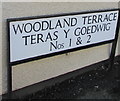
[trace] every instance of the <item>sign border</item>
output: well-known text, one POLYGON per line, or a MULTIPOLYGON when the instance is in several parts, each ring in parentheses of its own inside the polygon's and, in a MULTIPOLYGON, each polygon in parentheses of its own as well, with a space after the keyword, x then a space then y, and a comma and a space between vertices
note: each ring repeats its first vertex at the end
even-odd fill
POLYGON ((7 74, 8 72, 7 77, 7 91, 8 89, 7 94, 7 96, 10 100, 12 97, 12 92, 13 94, 12 89, 12 66, 17 65, 23 63, 29 62, 34 60, 38 60, 39 59, 48 57, 61 54, 79 50, 88 48, 101 45, 105 44, 112 43, 112 47, 109 59, 109 70, 111 70, 114 64, 115 51, 116 49, 117 41, 119 32, 120 22, 120 9, 118 8, 119 9, 114 9, 98 10, 93 11, 81 12, 70 13, 58 14, 53 15, 37 16, 29 17, 13 18, 7 19, 7 32, 8 36, 7 37, 8 41, 7 43, 8 49, 7 54, 8 58, 7 59, 8 63, 7 74), (116 29, 115 35, 115 39, 107 41, 102 42, 89 45, 76 48, 72 49, 70 49, 54 53, 41 56, 31 58, 18 61, 14 62, 11 63, 10 60, 10 32, 9 23, 13 21, 19 21, 32 19, 45 18, 56 17, 70 15, 86 14, 92 13, 103 12, 107 12, 110 11, 118 11, 119 15, 118 13, 118 19, 116 29))
MULTIPOLYGON (((9 61, 10 59, 10 22, 17 21, 21 21, 35 19, 47 18, 58 17, 64 16, 77 15, 82 14, 97 13, 103 12, 114 11, 119 11, 119 9, 111 9, 107 10, 103 10, 93 11, 81 12, 67 13, 60 14, 48 15, 36 16, 28 17, 14 18, 7 19, 8 34, 8 46, 9 54, 8 52, 9 56, 8 54, 9 57, 9 61)), ((116 39, 111 39, 113 40, 109 40, 93 44, 88 45, 75 48, 73 48, 65 50, 52 53, 50 53, 43 55, 33 57, 25 59, 12 62, 10 62, 11 65, 14 66, 12 65, 17 65, 19 64, 28 62, 44 58, 53 56, 67 53, 79 50, 88 48, 101 45, 110 43, 114 41, 116 39)), ((119 18, 118 19, 119 21, 119 18)), ((117 31, 117 28, 116 29, 117 31)))

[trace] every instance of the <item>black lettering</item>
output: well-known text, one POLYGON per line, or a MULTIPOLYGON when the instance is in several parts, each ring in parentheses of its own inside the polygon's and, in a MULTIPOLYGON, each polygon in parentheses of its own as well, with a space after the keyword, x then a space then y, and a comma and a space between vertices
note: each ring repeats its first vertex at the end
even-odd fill
POLYGON ((62 28, 62 26, 60 20, 58 20, 56 25, 55 28, 56 29, 58 27, 62 28))
POLYGON ((36 44, 36 40, 35 42, 36 38, 36 33, 35 35, 31 35, 31 44, 36 44))
POLYGON ((100 22, 104 22, 102 20, 102 15, 98 15, 98 23, 100 22))
POLYGON ((105 31, 108 30, 106 31, 110 30, 110 25, 109 27, 110 23, 106 24, 105 22, 104 24, 98 25, 96 27, 97 32, 101 31, 105 31))
POLYGON ((90 34, 91 32, 91 26, 87 26, 87 34, 90 34))
POLYGON ((88 16, 88 24, 91 24, 92 20, 92 16, 88 16))
POLYGON ((57 40, 58 38, 58 34, 57 36, 58 32, 59 31, 56 31, 52 34, 54 34, 55 38, 53 38, 53 40, 57 40))
POLYGON ((106 30, 109 31, 110 29, 110 24, 112 23, 107 23, 106 26, 106 30))
POLYGON ((100 31, 102 31, 104 27, 104 25, 100 25, 99 27, 100 31))
POLYGON ((50 33, 50 31, 47 35, 45 42, 47 42, 47 40, 53 41, 52 40, 52 38, 50 33))
POLYGON ((57 44, 58 42, 56 40, 56 44, 52 44, 54 43, 50 42, 50 51, 52 51, 52 47, 55 49, 57 49, 57 44))
POLYGON ((78 45, 82 44, 82 40, 81 37, 78 37, 77 40, 76 45, 78 45))
POLYGON ((42 21, 42 30, 47 30, 49 27, 49 23, 46 21, 42 21))
POLYGON ((66 32, 66 30, 64 30, 65 34, 65 38, 69 37, 68 36, 68 32, 71 30, 69 28, 66 32))
POLYGON ((118 13, 114 13, 113 18, 113 20, 116 20, 117 14, 118 13))
POLYGON ((97 16, 95 15, 93 15, 92 23, 97 23, 97 16))
POLYGON ((72 39, 70 39, 69 46, 70 48, 72 45, 72 39))
POLYGON ((32 30, 32 24, 31 23, 27 23, 26 25, 25 23, 24 30, 26 33, 30 33, 32 30))
POLYGON ((86 36, 88 37, 87 43, 90 43, 91 35, 86 36))
POLYGON ((39 41, 44 42, 43 37, 43 35, 41 34, 37 34, 37 43, 39 43, 39 41))
POLYGON ((63 29, 66 25, 69 26, 70 26, 70 17, 68 21, 66 19, 62 19, 64 20, 63 27, 63 29))
POLYGON ((23 32, 24 24, 20 25, 19 25, 19 23, 15 29, 15 25, 13 25, 13 27, 15 34, 17 34, 19 30, 20 34, 21 33, 23 32))
POLYGON ((108 15, 106 14, 103 21, 104 22, 109 20, 108 15))
POLYGON ((75 26, 77 23, 77 18, 71 18, 71 26, 75 26))
POLYGON ((92 25, 91 29, 91 33, 95 33, 96 32, 97 26, 96 25, 92 25))
POLYGON ((79 36, 80 35, 80 31, 78 31, 82 28, 79 27, 75 29, 74 34, 75 36, 79 36))
POLYGON ((41 25, 40 22, 35 22, 33 25, 33 29, 36 33, 37 32, 41 29, 41 25))
POLYGON ((28 39, 30 36, 31 35, 27 36, 22 36, 23 39, 24 37, 24 45, 28 45, 28 39))
POLYGON ((83 17, 83 23, 85 26, 87 16, 83 16, 82 19, 83 17))
POLYGON ((109 21, 112 21, 113 19, 113 15, 112 17, 113 13, 110 13, 109 16, 109 21))
POLYGON ((99 28, 97 24, 96 27, 97 32, 99 32, 99 28))
POLYGON ((81 28, 81 35, 85 35, 87 30, 86 31, 86 27, 85 26, 81 28))
POLYGON ((55 28, 52 26, 52 21, 50 20, 49 25, 49 29, 51 30, 55 28))
POLYGON ((106 24, 103 24, 104 31, 103 29, 104 32, 106 29, 106 24))

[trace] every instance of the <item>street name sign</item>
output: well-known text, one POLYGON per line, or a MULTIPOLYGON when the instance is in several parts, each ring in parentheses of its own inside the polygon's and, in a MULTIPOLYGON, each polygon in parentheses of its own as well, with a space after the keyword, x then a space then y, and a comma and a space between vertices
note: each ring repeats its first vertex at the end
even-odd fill
POLYGON ((41 58, 59 54, 68 52, 80 49, 97 45, 104 43, 108 43, 114 40, 115 39, 117 23, 118 21, 119 10, 107 10, 105 11, 100 11, 80 13, 63 14, 59 15, 41 16, 34 17, 18 18, 8 19, 8 29, 9 41, 10 61, 12 63, 17 63, 29 61, 41 58))

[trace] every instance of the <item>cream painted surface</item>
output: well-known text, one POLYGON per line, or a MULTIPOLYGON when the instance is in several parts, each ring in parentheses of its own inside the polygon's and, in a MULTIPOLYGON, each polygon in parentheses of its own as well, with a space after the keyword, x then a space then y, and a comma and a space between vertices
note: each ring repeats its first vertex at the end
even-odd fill
MULTIPOLYGON (((67 55, 65 54, 60 55, 35 61, 22 64, 14 66, 13 69, 13 90, 16 90, 21 88, 50 78, 69 72, 83 67, 89 65, 106 59, 109 57, 109 53, 110 49, 109 45, 104 45, 102 46, 96 47, 78 51, 72 52, 67 55)), ((81 2, 77 3, 71 2, 48 3, 50 2, 44 3, 12 3, 14 2, 9 3, 5 2, 7 3, 3 3, 3 12, 2 25, 3 33, 2 31, 3 36, 2 37, 2 42, 5 44, 2 44, 2 56, 3 62, 2 60, 3 74, 4 74, 2 78, 3 80, 3 93, 5 93, 7 89, 6 88, 7 84, 6 82, 7 78, 6 80, 7 71, 6 73, 7 67, 7 43, 6 41, 7 37, 6 26, 6 19, 9 18, 17 18, 21 17, 38 16, 42 15, 59 14, 64 13, 77 12, 93 10, 106 9, 116 8, 118 7, 118 3, 116 2, 103 2, 99 3, 91 2, 81 2)))
POLYGON ((119 35, 118 39, 116 52, 116 56, 119 55, 120 55, 120 29, 119 31, 119 35))
MULTIPOLYGON (((34 2, 119 2, 119 0, 34 0, 34 2)), ((8 2, 33 2, 33 0, 3 0, 1 1, 8 2)))
POLYGON ((108 45, 106 45, 104 46, 96 47, 79 51, 69 53, 69 55, 64 54, 64 55, 55 56, 50 58, 42 59, 37 61, 24 64, 23 64, 16 66, 13 67, 13 85, 14 83, 13 88, 14 90, 18 89, 20 86, 21 88, 25 86, 25 85, 32 84, 34 83, 32 82, 37 82, 45 80, 49 78, 51 78, 74 70, 79 69, 85 66, 95 63, 104 59, 107 59, 108 55, 108 45), (102 50, 102 52, 100 48, 104 49, 102 50), (98 56, 99 53, 99 58, 98 56), (95 59, 90 59, 93 58, 95 59), (21 75, 18 75, 19 74, 21 75))
MULTIPOLYGON (((120 54, 120 28, 119 30, 119 34, 118 45, 118 50, 117 48, 118 51, 119 56, 120 54)), ((120 0, 119 1, 118 6, 120 10, 120 0)))
POLYGON ((2 16, 2 3, 0 1, 0 96, 2 93, 2 20, 1 22, 2 16))
MULTIPOLYGON (((117 46, 116 53, 116 55, 120 55, 120 28, 119 30, 119 34, 117 46)), ((118 4, 119 10, 120 8, 120 0, 118 4)), ((119 25, 119 27, 120 27, 120 26, 119 25)))

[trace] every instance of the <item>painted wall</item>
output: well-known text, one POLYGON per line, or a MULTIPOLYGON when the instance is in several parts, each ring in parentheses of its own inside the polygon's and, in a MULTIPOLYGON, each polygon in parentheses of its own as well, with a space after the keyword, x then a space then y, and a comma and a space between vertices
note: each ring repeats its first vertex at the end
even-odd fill
POLYGON ((1 22, 2 16, 2 3, 0 1, 0 95, 2 92, 2 20, 1 22))
MULTIPOLYGON (((120 34, 119 35, 117 44, 116 51, 116 56, 119 55, 120 55, 120 34)), ((120 29, 119 32, 120 33, 120 29)))
MULTIPOLYGON (((117 50, 117 54, 119 54, 120 56, 120 28, 119 30, 119 34, 118 43, 117 50)), ((120 8, 120 0, 118 4, 119 10, 120 8)))
MULTIPOLYGON (((107 59, 109 57, 110 49, 110 45, 101 45, 103 46, 96 47, 78 51, 72 52, 67 55, 66 54, 58 55, 56 56, 43 59, 14 66, 13 67, 13 90, 16 90, 26 86, 31 85, 50 78, 55 77, 62 74, 73 71, 91 64, 96 63, 103 60, 107 59)), ((0 81, 2 78, 2 83, 4 84, 2 87, 2 93, 4 93, 8 90, 6 89, 7 85, 7 82, 6 84, 7 78, 6 79, 7 72, 7 34, 6 19, 11 18, 27 17, 32 16, 48 15, 53 14, 59 14, 66 13, 77 12, 93 10, 105 9, 118 8, 118 2, 53 2, 39 2, 35 3, 31 2, 18 2, 20 3, 14 2, 3 2, 2 9, 3 13, 2 14, 2 32, 0 32, 0 66, 2 63, 2 72, 3 76, 0 75, 0 81), (1 44, 2 42, 2 46, 1 44)), ((1 82, 0 85, 1 87, 1 82)), ((1 88, 0 90, 1 92, 1 88)))

